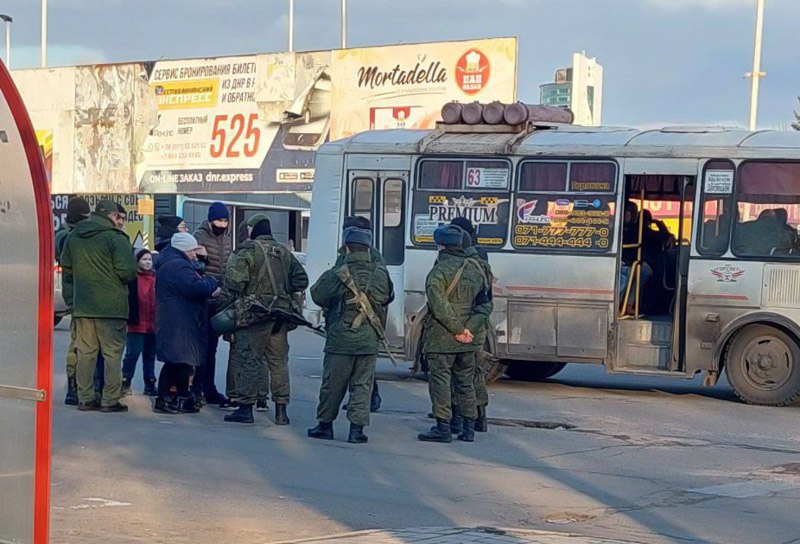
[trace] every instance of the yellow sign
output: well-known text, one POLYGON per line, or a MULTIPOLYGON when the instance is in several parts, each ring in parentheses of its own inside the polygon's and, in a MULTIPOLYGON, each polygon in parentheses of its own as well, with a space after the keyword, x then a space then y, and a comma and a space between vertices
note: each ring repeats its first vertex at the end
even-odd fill
POLYGON ((181 81, 170 81, 152 85, 155 92, 158 109, 183 109, 213 107, 217 104, 219 85, 219 79, 197 79, 181 81))
POLYGON ((147 198, 140 198, 137 204, 138 210, 138 214, 143 216, 146 215, 155 215, 155 203, 153 199, 147 198))

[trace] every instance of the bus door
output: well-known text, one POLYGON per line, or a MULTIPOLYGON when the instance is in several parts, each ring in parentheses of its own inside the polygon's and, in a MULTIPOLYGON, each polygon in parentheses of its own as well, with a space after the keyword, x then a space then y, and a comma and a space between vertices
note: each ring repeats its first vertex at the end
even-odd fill
POLYGON ((381 170, 350 170, 348 174, 348 215, 365 217, 371 221, 374 247, 379 250, 384 259, 395 290, 395 299, 389 307, 386 326, 387 338, 392 346, 402 350, 404 343, 404 310, 403 306, 406 216, 406 201, 408 192, 409 171, 381 170))
POLYGON ((683 174, 696 173, 697 161, 664 160, 630 161, 626 163, 626 202, 620 220, 622 224, 622 239, 619 314, 617 333, 617 356, 614 365, 614 371, 640 373, 681 373, 684 369, 686 308, 689 258, 690 253, 696 176, 683 174))

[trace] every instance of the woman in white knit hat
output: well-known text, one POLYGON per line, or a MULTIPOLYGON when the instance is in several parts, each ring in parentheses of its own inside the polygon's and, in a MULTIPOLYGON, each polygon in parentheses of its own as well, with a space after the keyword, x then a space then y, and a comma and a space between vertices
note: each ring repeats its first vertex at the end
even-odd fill
POLYGON ((170 246, 165 249, 158 263, 156 286, 157 309, 156 350, 158 359, 164 363, 158 382, 158 393, 153 410, 160 413, 191 413, 199 410, 189 393, 189 380, 204 353, 207 334, 208 312, 207 298, 219 295, 218 281, 214 278, 200 276, 192 262, 197 259, 198 242, 191 234, 180 232, 172 236, 170 246), (169 391, 175 387, 175 395, 169 391))

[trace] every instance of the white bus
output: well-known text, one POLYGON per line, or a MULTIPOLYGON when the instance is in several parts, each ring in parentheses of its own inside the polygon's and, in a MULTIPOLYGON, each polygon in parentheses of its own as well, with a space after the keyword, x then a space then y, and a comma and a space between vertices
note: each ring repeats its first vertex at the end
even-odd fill
MULTIPOLYGON (((668 128, 644 131, 626 128, 467 126, 441 124, 432 131, 397 130, 368 132, 324 145, 318 152, 309 234, 308 271, 313 280, 335 261, 344 216, 361 215, 372 220, 375 246, 383 253, 398 295, 390 307, 387 331, 392 347, 411 360, 418 354, 419 323, 414 319, 425 304, 424 281, 437 255, 432 230, 458 216, 467 216, 476 227, 478 244, 486 249, 495 274, 493 332, 487 346, 512 378, 535 380, 555 375, 568 363, 604 364, 608 372, 690 378, 703 372, 705 385, 715 385, 723 369, 736 394, 749 404, 790 405, 800 390, 800 133, 716 128, 668 128), (621 273, 634 279, 622 282, 621 273)), ((309 318, 319 323, 320 311, 308 300, 309 318)))

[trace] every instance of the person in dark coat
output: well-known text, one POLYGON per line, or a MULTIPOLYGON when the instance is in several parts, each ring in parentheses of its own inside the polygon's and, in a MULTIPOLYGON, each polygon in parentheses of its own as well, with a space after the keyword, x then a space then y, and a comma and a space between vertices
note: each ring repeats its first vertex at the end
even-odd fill
POLYGON ((157 218, 156 239, 154 247, 155 251, 160 252, 164 250, 170 243, 172 236, 179 232, 189 232, 184 219, 178 216, 162 215, 157 218))
POLYGON ((177 233, 171 238, 170 246, 165 249, 158 264, 156 283, 157 313, 156 322, 156 351, 158 359, 164 363, 158 382, 158 392, 153 411, 160 413, 190 413, 199 410, 189 392, 189 381, 194 369, 199 366, 205 353, 208 321, 207 298, 219 295, 218 281, 214 278, 201 276, 191 262, 197 258, 196 252, 199 245, 194 237, 187 233, 177 233), (175 397, 169 393, 172 387, 176 389, 175 397))
MULTIPOLYGON (((202 248, 198 254, 199 259, 204 265, 204 274, 221 281, 233 249, 233 237, 229 229, 230 213, 227 207, 222 202, 214 202, 209 208, 206 221, 204 221, 194 235, 202 248)), ((220 408, 227 409, 232 407, 228 398, 219 392, 215 384, 216 370, 216 356, 219 339, 219 335, 209 325, 206 329, 209 335, 207 339, 205 358, 198 369, 192 384, 192 391, 196 397, 202 396, 208 404, 217 404, 220 408)))

